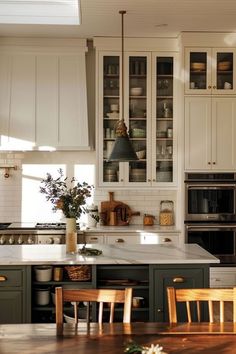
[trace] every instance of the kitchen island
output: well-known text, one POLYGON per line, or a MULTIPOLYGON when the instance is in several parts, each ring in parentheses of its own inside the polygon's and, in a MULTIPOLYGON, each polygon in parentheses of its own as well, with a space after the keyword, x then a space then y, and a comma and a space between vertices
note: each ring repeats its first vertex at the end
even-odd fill
MULTIPOLYGON (((93 245, 91 244, 86 246, 101 250, 102 254, 98 256, 85 256, 77 254, 66 254, 66 245, 18 245, 0 247, 0 265, 20 265, 53 264, 89 264, 93 265, 102 264, 108 264, 112 265, 119 264, 202 264, 219 263, 219 260, 196 244, 183 244, 180 248, 172 245, 136 245, 132 244, 128 245, 109 245, 99 244, 93 245)), ((82 245, 78 245, 78 249, 82 249, 82 245)))
MULTIPOLYGON (((132 321, 155 321, 164 322, 168 321, 166 289, 167 286, 174 286, 190 288, 203 288, 209 286, 209 265, 220 261, 196 244, 185 244, 180 247, 176 247, 172 245, 115 245, 98 244, 86 246, 101 250, 102 254, 98 256, 85 256, 77 254, 67 255, 65 245, 18 245, 0 247, 0 313, 0 323, 43 322, 54 322, 55 308, 52 295, 56 286, 79 288, 112 288, 121 289, 127 287, 133 287, 133 296, 139 296, 144 299, 143 306, 132 310, 132 321), (63 278, 57 282, 53 277, 48 281, 38 281, 35 276, 35 269, 36 265, 50 265, 53 269, 60 266, 63 270, 63 278), (89 266, 91 270, 91 276, 89 280, 83 281, 72 281, 65 267, 82 265, 89 266), (50 299, 46 305, 39 305, 36 300, 37 291, 44 290, 50 292, 50 299)), ((118 308, 116 312, 118 322, 122 317, 122 312, 118 308)), ((93 311, 93 320, 96 320, 96 311, 93 311)), ((77 246, 81 248, 82 244, 77 246)))

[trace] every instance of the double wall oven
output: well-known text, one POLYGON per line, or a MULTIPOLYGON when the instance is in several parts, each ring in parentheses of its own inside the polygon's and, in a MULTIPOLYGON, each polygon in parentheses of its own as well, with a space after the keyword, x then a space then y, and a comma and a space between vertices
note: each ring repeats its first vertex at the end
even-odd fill
POLYGON ((185 224, 186 242, 191 243, 196 243, 220 259, 221 264, 236 264, 236 174, 232 173, 186 173, 185 178, 185 224))

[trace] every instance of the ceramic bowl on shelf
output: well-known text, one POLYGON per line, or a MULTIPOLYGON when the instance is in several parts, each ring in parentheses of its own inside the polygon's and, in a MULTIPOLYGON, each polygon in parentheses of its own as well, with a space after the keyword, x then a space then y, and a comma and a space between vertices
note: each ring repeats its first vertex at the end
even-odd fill
POLYGON ((133 96, 138 96, 142 95, 143 90, 142 87, 135 87, 130 89, 130 94, 133 96))
POLYGON ((144 129, 138 128, 134 128, 132 129, 131 130, 131 136, 134 138, 145 138, 146 136, 146 130, 144 129))
POLYGON ((196 71, 202 71, 206 69, 206 63, 202 62, 194 62, 190 64, 190 66, 191 70, 196 71))
POLYGON ((141 151, 137 151, 136 154, 139 159, 144 159, 146 155, 146 150, 139 150, 141 151))
POLYGON ((231 69, 231 62, 229 61, 221 61, 223 62, 219 62, 217 66, 217 69, 221 71, 226 71, 231 69))

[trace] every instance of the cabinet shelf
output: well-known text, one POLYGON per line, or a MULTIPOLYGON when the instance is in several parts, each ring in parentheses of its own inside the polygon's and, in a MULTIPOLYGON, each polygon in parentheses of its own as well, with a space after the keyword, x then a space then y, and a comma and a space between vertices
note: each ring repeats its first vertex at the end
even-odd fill
POLYGON ((120 96, 118 95, 104 95, 104 98, 115 98, 119 99, 120 96))
POLYGON ((119 74, 104 74, 104 78, 117 78, 118 79, 119 78, 119 74))
POLYGON ((133 97, 132 95, 128 97, 131 99, 146 99, 146 96, 137 95, 137 96, 134 95, 133 97))
POLYGON ((157 95, 156 98, 159 99, 173 99, 173 96, 171 95, 157 95))
POLYGON ((144 78, 145 79, 147 77, 146 74, 130 74, 130 76, 128 76, 132 79, 133 78, 144 78))
POLYGON ((119 118, 112 118, 104 117, 103 119, 107 121, 109 121, 114 120, 112 121, 116 120, 115 121, 119 120, 119 118))
POLYGON ((159 137, 161 138, 157 137, 156 140, 167 141, 172 141, 173 139, 173 138, 159 137))
POLYGON ((72 281, 68 279, 69 280, 57 281, 49 281, 45 282, 33 281, 33 285, 45 286, 52 285, 64 285, 73 283, 74 284, 81 284, 82 286, 91 285, 92 282, 75 281, 72 281))
POLYGON ((157 116, 156 120, 161 121, 173 121, 173 117, 170 118, 158 117, 157 116))
POLYGON ((146 117, 133 117, 128 119, 131 121, 135 121, 139 120, 142 121, 146 121, 146 117))
POLYGON ((129 287, 135 289, 149 289, 149 285, 127 285, 129 284, 125 285, 117 285, 111 284, 113 285, 98 285, 98 289, 123 289, 129 287))
POLYGON ((173 79, 173 74, 157 74, 157 76, 156 74, 157 78, 169 78, 173 79))

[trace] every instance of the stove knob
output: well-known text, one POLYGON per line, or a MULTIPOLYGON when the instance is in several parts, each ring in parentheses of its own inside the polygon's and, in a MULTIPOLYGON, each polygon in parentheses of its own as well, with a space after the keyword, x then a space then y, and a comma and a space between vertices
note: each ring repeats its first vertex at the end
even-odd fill
POLYGON ((10 235, 9 241, 10 246, 11 245, 15 243, 15 240, 13 235, 11 237, 10 235))
POLYGON ((54 237, 54 244, 61 244, 61 240, 60 237, 54 237))
POLYGON ((6 243, 6 237, 4 235, 0 237, 0 244, 3 245, 6 243))
POLYGON ((32 236, 29 236, 27 242, 29 244, 34 244, 34 240, 33 240, 32 236))
POLYGON ((22 235, 20 235, 17 241, 17 242, 19 245, 23 244, 23 239, 22 235))
POLYGON ((51 237, 49 237, 46 241, 47 244, 53 244, 54 242, 53 238, 51 237))

